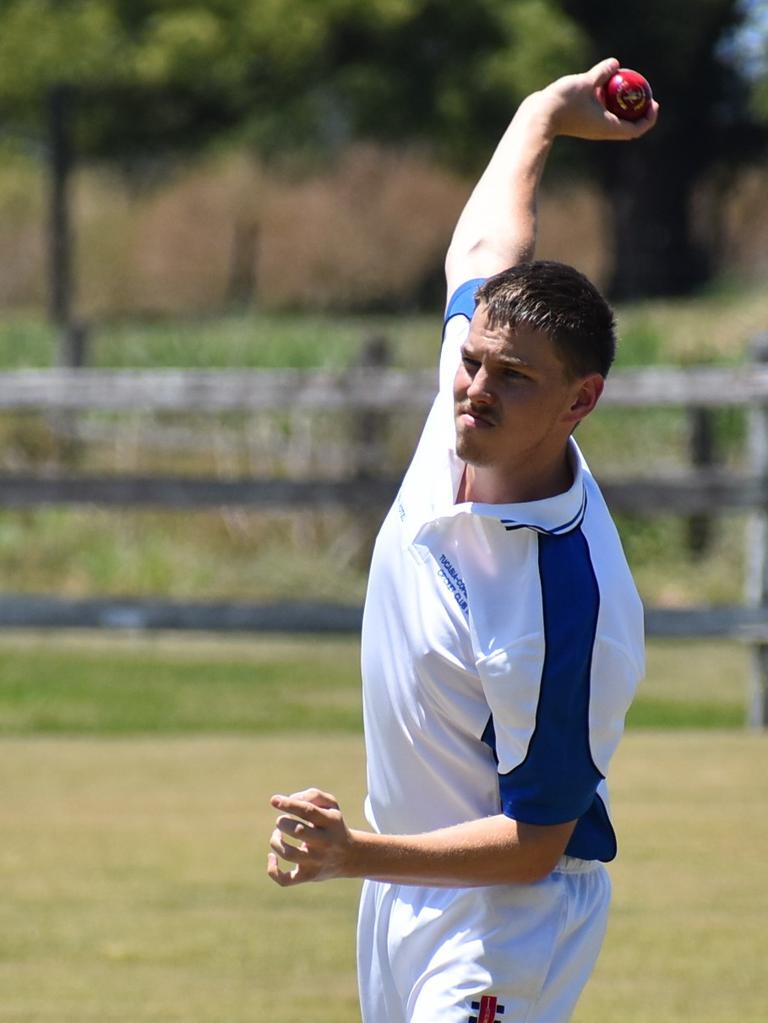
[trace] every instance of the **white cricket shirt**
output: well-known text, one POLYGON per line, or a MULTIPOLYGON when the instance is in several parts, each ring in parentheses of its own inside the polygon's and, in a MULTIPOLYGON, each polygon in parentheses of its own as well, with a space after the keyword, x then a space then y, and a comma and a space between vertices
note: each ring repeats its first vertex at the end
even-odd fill
POLYGON ((579 820, 565 853, 585 859, 611 860, 617 853, 604 776, 623 730, 624 718, 644 669, 642 608, 616 530, 597 485, 573 440, 569 444, 574 478, 570 490, 546 500, 514 504, 454 503, 465 464, 456 455, 452 385, 480 281, 470 281, 459 289, 449 305, 440 369, 440 388, 403 484, 378 536, 372 559, 362 630, 362 671, 368 783, 366 815, 373 829, 386 833, 417 833, 503 812, 514 819, 539 825, 579 820))

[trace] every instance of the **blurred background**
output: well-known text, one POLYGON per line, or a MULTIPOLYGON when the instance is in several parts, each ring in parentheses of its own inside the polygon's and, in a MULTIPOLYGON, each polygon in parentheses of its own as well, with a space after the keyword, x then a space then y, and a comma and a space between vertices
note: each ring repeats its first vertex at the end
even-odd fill
POLYGON ((616 305, 621 349, 602 411, 580 429, 580 443, 615 508, 622 538, 649 614, 649 666, 616 767, 615 799, 623 846, 614 871, 616 906, 605 954, 575 1020, 764 1022, 768 990, 760 951, 768 908, 760 876, 768 849, 765 512, 768 501, 764 363, 768 344, 768 2, 764 0, 649 0, 641 5, 553 0, 5 0, 0 6, 0 800, 0 1020, 263 1021, 286 999, 306 1023, 356 1020, 353 948, 355 884, 282 894, 263 879, 271 791, 317 784, 338 793, 357 823, 364 788, 357 635, 371 543, 423 422, 439 347, 444 255, 457 214, 522 97, 609 54, 646 75, 662 108, 657 129, 627 147, 559 140, 544 178, 538 255, 575 264, 604 289, 616 305))
POLYGON ((458 208, 521 97, 559 75, 611 52, 644 71, 664 106, 663 120, 638 154, 633 147, 560 147, 550 170, 549 190, 556 205, 542 243, 585 266, 619 299, 688 294, 721 275, 759 282, 766 262, 762 168, 768 111, 764 5, 756 0, 647 3, 633 12, 608 3, 567 0, 484 0, 461 9, 440 0, 411 3, 348 0, 217 3, 8 0, 2 11, 0 94, 3 152, 0 298, 5 308, 97 317, 219 314, 242 306, 263 311, 431 311, 441 295, 440 261, 458 208), (50 217, 50 187, 59 189, 56 230, 71 246, 69 280, 51 290, 44 226, 50 217))

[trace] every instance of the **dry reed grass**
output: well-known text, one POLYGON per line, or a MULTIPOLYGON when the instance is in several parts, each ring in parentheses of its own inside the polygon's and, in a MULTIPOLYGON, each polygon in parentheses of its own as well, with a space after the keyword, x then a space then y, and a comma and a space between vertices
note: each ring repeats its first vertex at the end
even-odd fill
MULTIPOLYGON (((140 180, 86 165, 74 176, 73 217, 77 235, 78 308, 83 315, 212 313, 236 305, 256 304, 261 309, 407 308, 430 294, 430 286, 440 275, 442 257, 456 217, 469 192, 472 182, 438 168, 420 150, 393 150, 371 144, 350 147, 332 163, 301 170, 276 164, 266 166, 239 149, 155 169, 140 180)), ((46 187, 41 163, 12 152, 4 155, 0 176, 0 308, 42 306, 46 289, 46 187)), ((768 264, 768 210, 765 169, 753 166, 726 187, 715 179, 697 190, 691 201, 699 239, 715 256, 715 270, 750 279, 764 274, 768 264)), ((540 214, 540 255, 572 263, 603 284, 610 266, 609 209, 599 193, 586 185, 556 185, 544 190, 540 214)))
MULTIPOLYGON (((145 184, 90 166, 76 174, 74 194, 80 310, 87 315, 146 312, 155 314, 212 313, 233 304, 254 302, 263 309, 409 307, 439 274, 443 251, 472 182, 436 168, 422 152, 358 145, 343 152, 335 163, 301 173, 279 166, 266 167, 238 150, 166 168, 145 184)), ((0 172, 0 306, 17 307, 43 303, 45 288, 45 189, 41 166, 16 157, 0 172)), ((720 251, 716 268, 748 277, 764 272, 768 261, 768 206, 764 169, 752 168, 725 192, 713 183, 691 199, 702 243, 720 251), (712 217, 721 202, 722 219, 712 217)), ((609 212, 603 198, 592 187, 560 185, 545 191, 541 205, 540 255, 573 263, 602 283, 610 265, 609 212)))

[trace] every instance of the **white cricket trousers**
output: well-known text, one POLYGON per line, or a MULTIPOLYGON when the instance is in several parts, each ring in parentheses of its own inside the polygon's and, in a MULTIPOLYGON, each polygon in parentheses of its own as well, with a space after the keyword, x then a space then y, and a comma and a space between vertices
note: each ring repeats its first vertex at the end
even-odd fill
POLYGON ((610 879, 602 863, 563 857, 553 873, 535 884, 459 889, 406 886, 366 881, 363 888, 358 925, 358 976, 363 1023, 566 1023, 595 964, 605 933, 610 895, 610 879))

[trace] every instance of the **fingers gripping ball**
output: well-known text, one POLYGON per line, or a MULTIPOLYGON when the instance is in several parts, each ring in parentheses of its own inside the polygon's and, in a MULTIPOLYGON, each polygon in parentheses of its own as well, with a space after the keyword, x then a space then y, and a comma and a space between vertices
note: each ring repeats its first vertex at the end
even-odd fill
POLYGON ((607 109, 623 120, 634 121, 643 117, 648 109, 652 99, 652 92, 648 81, 639 73, 631 69, 619 68, 603 88, 603 100, 607 109))

